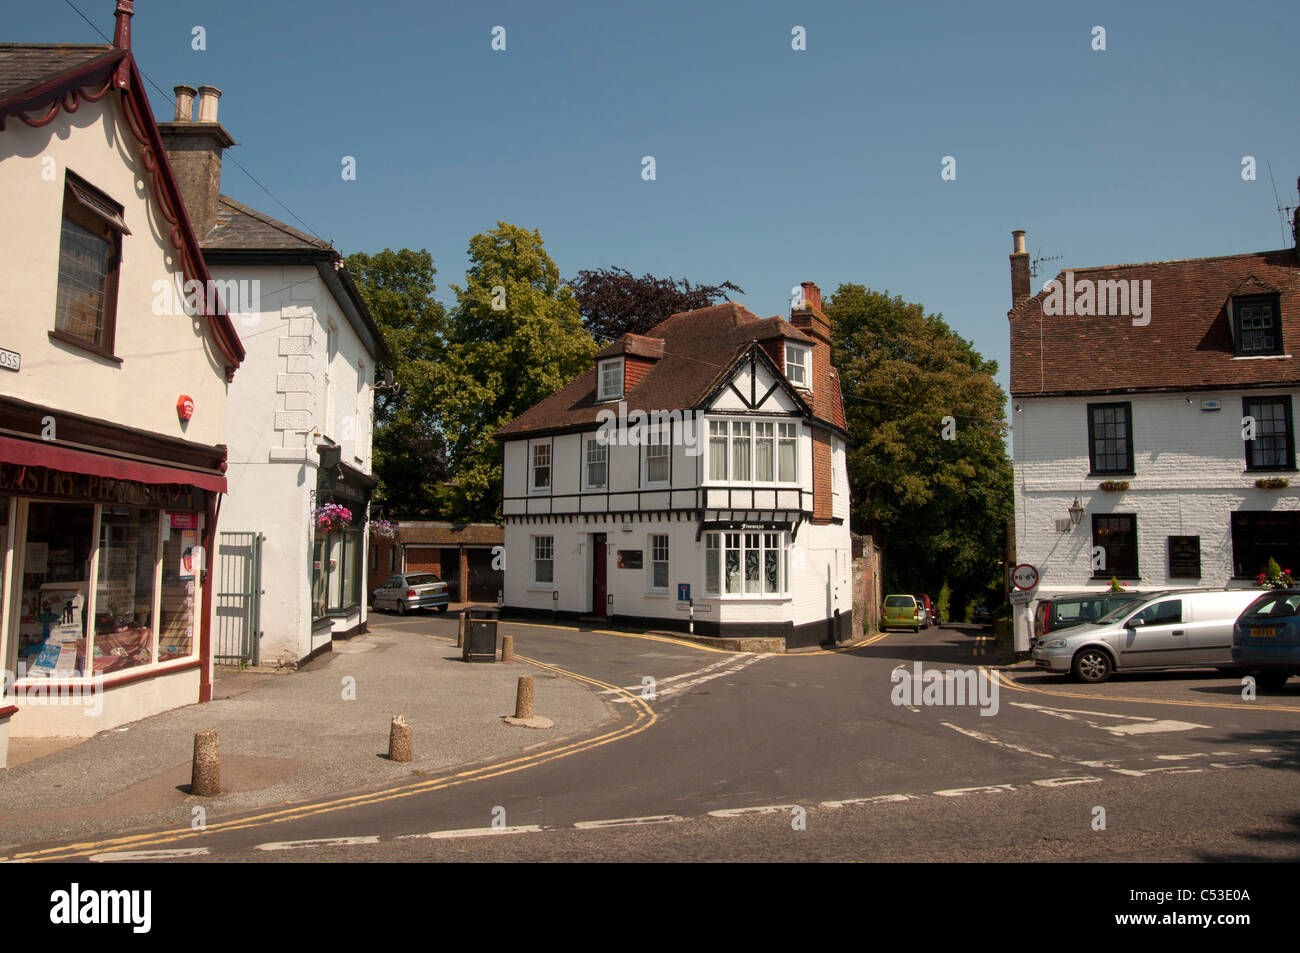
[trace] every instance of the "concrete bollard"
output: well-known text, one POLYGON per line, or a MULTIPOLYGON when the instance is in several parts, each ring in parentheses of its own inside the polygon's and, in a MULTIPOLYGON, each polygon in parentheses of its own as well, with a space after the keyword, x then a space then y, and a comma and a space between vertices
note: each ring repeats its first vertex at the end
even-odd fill
POLYGON ((463 609, 459 614, 458 631, 456 647, 461 649, 464 645, 467 621, 467 612, 463 609))
POLYGON ((518 719, 530 719, 534 717, 534 687, 532 675, 522 675, 518 679, 516 709, 514 717, 518 719))
POLYGON ((393 717, 390 728, 389 752, 388 756, 390 761, 399 762, 410 762, 412 754, 412 729, 401 714, 393 717))
POLYGON ((195 732, 190 794, 198 796, 214 796, 220 794, 219 756, 218 733, 215 729, 195 732))
POLYGON ((513 635, 502 635, 501 662, 508 662, 513 661, 514 655, 513 635))

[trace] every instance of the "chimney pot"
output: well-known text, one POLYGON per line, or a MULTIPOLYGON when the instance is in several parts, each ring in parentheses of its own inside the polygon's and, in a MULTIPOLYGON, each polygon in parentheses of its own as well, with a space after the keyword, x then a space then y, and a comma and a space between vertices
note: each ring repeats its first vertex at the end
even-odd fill
POLYGON ((174 87, 175 99, 175 108, 174 121, 188 123, 193 121, 193 108, 197 90, 190 86, 181 84, 174 87))
POLYGON ((222 93, 218 88, 204 85, 198 88, 199 101, 198 116, 198 122, 206 122, 217 123, 218 101, 222 93))
POLYGON ((1026 232, 1022 230, 1013 230, 1013 252, 1010 256, 1012 303, 1013 308, 1022 300, 1031 296, 1031 281, 1029 256, 1025 249, 1025 238, 1026 232))
POLYGON ((805 304, 805 308, 815 308, 820 309, 822 305, 820 291, 819 287, 813 282, 802 282, 801 285, 805 304))

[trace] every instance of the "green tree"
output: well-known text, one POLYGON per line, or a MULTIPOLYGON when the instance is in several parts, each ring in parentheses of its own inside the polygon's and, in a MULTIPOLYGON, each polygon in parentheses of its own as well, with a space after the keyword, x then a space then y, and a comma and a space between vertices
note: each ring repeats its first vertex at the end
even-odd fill
POLYGON ((540 233, 499 221, 496 229, 473 237, 469 244, 470 265, 464 287, 453 286, 458 302, 448 317, 446 358, 439 366, 435 388, 452 476, 436 493, 444 517, 460 520, 493 520, 501 518, 502 452, 494 437, 498 428, 554 392, 591 365, 598 346, 582 325, 576 300, 546 251, 540 233))
POLYGON ((436 517, 436 489, 448 476, 447 453, 441 430, 436 392, 437 370, 446 353, 446 308, 436 299, 435 266, 428 250, 386 249, 375 254, 356 253, 347 258, 346 265, 393 355, 392 363, 379 363, 377 377, 391 370, 395 386, 378 389, 375 402, 374 469, 379 482, 374 499, 388 518, 436 517))
POLYGON ((1005 394, 994 380, 998 364, 983 357, 937 315, 927 315, 922 306, 854 284, 841 285, 824 307, 834 326, 833 361, 839 371, 849 433, 848 466, 854 528, 872 533, 885 549, 885 580, 888 591, 938 591, 946 583, 960 605, 1000 590, 1005 524, 1013 509, 1011 469, 1006 450, 1005 394))

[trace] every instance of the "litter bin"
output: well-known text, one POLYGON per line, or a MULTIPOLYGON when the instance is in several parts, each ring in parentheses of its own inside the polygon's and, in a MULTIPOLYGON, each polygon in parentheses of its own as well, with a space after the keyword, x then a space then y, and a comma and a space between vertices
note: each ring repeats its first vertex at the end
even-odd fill
POLYGON ((476 607, 469 610, 462 659, 471 662, 496 662, 499 610, 494 607, 476 607))

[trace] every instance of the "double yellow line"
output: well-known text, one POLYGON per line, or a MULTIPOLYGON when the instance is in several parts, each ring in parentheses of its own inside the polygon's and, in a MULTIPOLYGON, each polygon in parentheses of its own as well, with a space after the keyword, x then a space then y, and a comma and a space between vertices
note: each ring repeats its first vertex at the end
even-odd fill
POLYGON ((18 851, 8 857, 0 857, 0 862, 32 862, 65 860, 113 850, 134 849, 195 839, 214 833, 234 831, 301 819, 399 799, 510 774, 545 763, 578 754, 640 733, 655 723, 658 718, 644 699, 621 688, 517 654, 517 659, 562 677, 567 677, 599 689, 624 694, 636 716, 631 722, 599 736, 513 759, 402 787, 295 806, 208 825, 204 830, 156 831, 95 841, 89 841, 32 851, 18 851))
POLYGON ((1203 701, 1142 698, 1096 694, 1085 694, 1034 687, 1021 684, 1008 677, 1005 672, 990 670, 990 675, 996 678, 1000 685, 1011 690, 1092 702, 1108 701, 1232 710, 1300 712, 1300 707, 1203 701))

